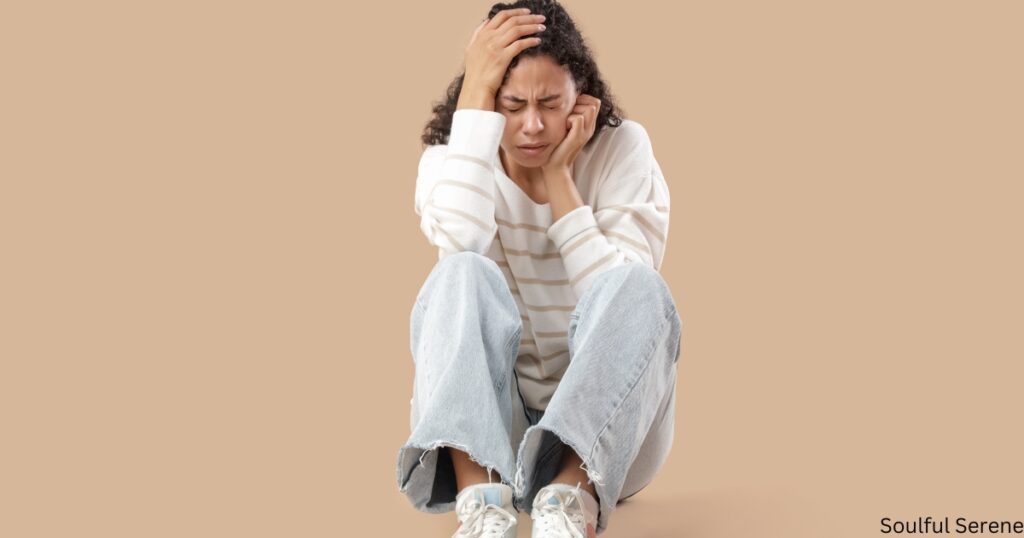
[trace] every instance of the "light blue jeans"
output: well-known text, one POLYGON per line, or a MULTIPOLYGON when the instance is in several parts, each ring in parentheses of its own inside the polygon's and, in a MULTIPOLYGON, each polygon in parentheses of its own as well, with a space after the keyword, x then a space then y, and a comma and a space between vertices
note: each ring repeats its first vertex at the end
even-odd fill
POLYGON ((579 300, 570 317, 568 336, 571 361, 545 411, 526 407, 519 391, 515 367, 522 330, 520 313, 502 272, 493 260, 469 251, 446 256, 436 264, 419 293, 411 312, 411 349, 415 371, 410 417, 411 436, 398 452, 397 485, 419 511, 439 513, 453 510, 457 491, 453 465, 445 446, 458 448, 514 489, 517 509, 530 512, 534 495, 557 475, 566 445, 579 454, 590 481, 594 483, 600 504, 597 533, 603 532, 618 502, 638 492, 650 482, 667 457, 672 445, 677 364, 680 348, 681 322, 668 286, 657 271, 640 263, 628 263, 600 274, 579 300))

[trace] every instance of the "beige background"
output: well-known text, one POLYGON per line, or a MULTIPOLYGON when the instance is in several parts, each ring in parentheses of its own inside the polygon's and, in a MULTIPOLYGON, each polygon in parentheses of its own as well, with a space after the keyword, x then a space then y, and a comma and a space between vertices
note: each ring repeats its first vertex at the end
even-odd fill
MULTIPOLYGON (((451 536, 455 516, 417 513, 396 489, 394 459, 408 432, 408 404, 413 372, 408 342, 409 308, 437 256, 419 231, 412 201, 421 127, 459 67, 470 32, 491 4, 467 1, 436 3, 205 2, 8 3, 0 14, 0 535, 7 537, 451 536)), ((920 515, 1021 520, 1024 296, 1022 246, 1024 7, 1012 1, 728 2, 602 2, 566 1, 626 113, 646 127, 672 192, 672 222, 664 274, 684 320, 675 447, 662 473, 645 491, 619 508, 605 537, 876 536, 880 517, 912 519, 920 515)))

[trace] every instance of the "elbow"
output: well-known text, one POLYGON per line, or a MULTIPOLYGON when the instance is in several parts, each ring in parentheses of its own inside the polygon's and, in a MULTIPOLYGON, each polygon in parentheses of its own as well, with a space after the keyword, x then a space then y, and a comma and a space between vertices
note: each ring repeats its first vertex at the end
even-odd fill
POLYGON ((497 232, 496 225, 490 230, 482 230, 474 225, 461 223, 430 221, 425 218, 421 227, 431 244, 440 248, 447 253, 451 254, 461 252, 473 252, 484 256, 490 250, 497 232))

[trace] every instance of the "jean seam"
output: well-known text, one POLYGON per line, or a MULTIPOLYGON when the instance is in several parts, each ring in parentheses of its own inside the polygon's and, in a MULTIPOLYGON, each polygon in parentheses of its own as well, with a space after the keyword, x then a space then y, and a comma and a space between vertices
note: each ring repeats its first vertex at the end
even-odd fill
MULTIPOLYGON (((516 344, 521 335, 522 330, 522 326, 520 325, 506 344, 504 348, 504 359, 512 354, 512 346, 516 344)), ((507 379, 511 377, 511 372, 503 372, 510 375, 502 375, 499 380, 496 390, 499 392, 504 388, 507 379)), ((515 368, 515 359, 513 359, 512 366, 513 371, 515 368)))
POLYGON ((663 324, 665 328, 659 332, 659 338, 655 339, 652 347, 648 354, 643 366, 639 371, 633 382, 604 423, 596 435, 594 442, 589 449, 589 454, 592 456, 597 445, 612 421, 618 414, 623 407, 623 403, 633 392, 645 372, 653 361, 652 359, 660 341, 666 331, 670 329, 671 321, 666 317, 663 324))

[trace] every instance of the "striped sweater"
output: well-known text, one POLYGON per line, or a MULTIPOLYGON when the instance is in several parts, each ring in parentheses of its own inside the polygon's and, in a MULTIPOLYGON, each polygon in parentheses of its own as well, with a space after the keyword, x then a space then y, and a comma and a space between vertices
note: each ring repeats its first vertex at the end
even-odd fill
POLYGON ((421 219, 421 230, 439 251, 439 258, 461 251, 473 251, 493 259, 502 270, 520 312, 523 326, 515 369, 526 406, 544 410, 569 364, 568 331, 570 317, 579 299, 599 274, 626 263, 643 263, 659 271, 664 256, 669 226, 669 191, 644 128, 635 121, 625 119, 619 127, 605 127, 590 145, 579 151, 571 174, 584 204, 552 223, 550 204, 538 204, 507 176, 498 153, 505 123, 504 115, 493 111, 461 109, 454 113, 448 144, 427 146, 419 162, 415 193, 415 211, 421 219))

